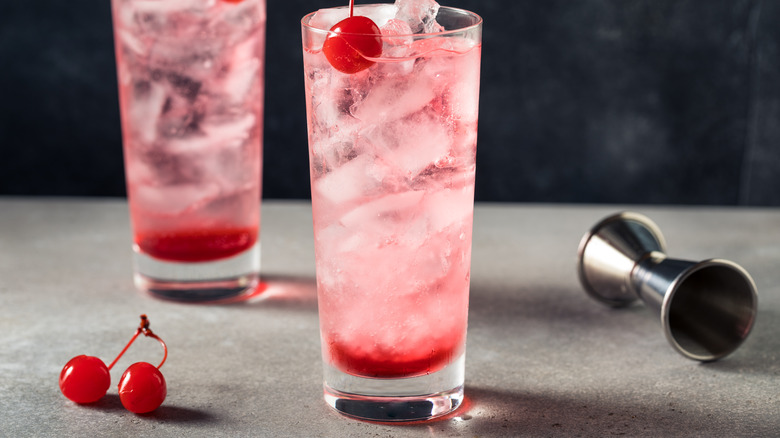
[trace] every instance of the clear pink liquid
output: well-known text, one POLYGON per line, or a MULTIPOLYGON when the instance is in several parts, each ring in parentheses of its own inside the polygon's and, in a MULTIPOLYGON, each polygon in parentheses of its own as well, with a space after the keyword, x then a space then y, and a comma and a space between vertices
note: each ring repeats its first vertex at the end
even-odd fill
MULTIPOLYGON (((381 62, 360 73, 346 76, 330 68, 321 52, 304 48, 315 242, 321 331, 325 361, 344 372, 365 377, 408 377, 436 372, 458 358, 465 348, 471 251, 480 46, 455 50, 432 50, 420 59, 401 62, 381 62)), ((436 47, 437 41, 427 40, 423 43, 436 47)))
POLYGON ((263 72, 265 33, 265 0, 245 0, 240 3, 187 0, 154 2, 131 0, 112 0, 128 195, 136 245, 144 253, 155 258, 172 261, 208 261, 232 256, 249 248, 255 243, 259 231, 262 134, 263 72))

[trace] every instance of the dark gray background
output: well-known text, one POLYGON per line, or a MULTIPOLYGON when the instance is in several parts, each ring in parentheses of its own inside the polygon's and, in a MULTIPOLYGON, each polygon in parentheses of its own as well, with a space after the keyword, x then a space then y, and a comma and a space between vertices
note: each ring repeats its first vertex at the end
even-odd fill
MULTIPOLYGON (((443 3, 475 11, 484 17, 483 54, 477 184, 478 201, 780 205, 780 0, 453 0, 443 3)), ((58 195, 125 196, 109 0, 38 0, 1 2, 0 11, 0 195, 58 195)), ((268 0, 264 186, 265 198, 308 198, 309 188, 299 18, 307 12, 348 3, 344 0, 268 0)))

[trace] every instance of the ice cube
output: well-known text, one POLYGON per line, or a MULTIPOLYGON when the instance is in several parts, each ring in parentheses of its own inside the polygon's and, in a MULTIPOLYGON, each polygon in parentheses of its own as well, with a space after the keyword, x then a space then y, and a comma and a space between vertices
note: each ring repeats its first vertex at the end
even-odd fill
POLYGON ((393 45, 406 44, 410 44, 412 40, 411 34, 413 33, 409 25, 404 21, 394 18, 392 18, 379 28, 384 37, 403 36, 405 38, 385 38, 385 43, 393 45))
MULTIPOLYGON (((389 48, 391 50, 396 46, 409 46, 413 43, 412 31, 408 24, 404 21, 393 18, 379 28, 383 36, 383 40, 386 46, 383 50, 383 52, 387 53, 389 48)), ((388 54, 391 56, 398 56, 404 52, 398 52, 397 54, 393 53, 388 54)))
POLYGON ((204 121, 201 125, 201 129, 205 132, 206 136, 212 144, 217 144, 224 147, 241 146, 250 135, 250 130, 255 126, 255 115, 251 114, 247 114, 242 117, 228 120, 212 120, 204 121))
POLYGON ((261 66, 261 62, 257 56, 257 46, 255 41, 248 40, 237 47, 231 60, 229 70, 224 81, 224 90, 231 102, 236 103, 242 102, 249 92, 254 83, 259 79, 257 73, 261 66))
MULTIPOLYGON (((201 0, 179 0, 171 1, 149 0, 137 0, 132 2, 132 6, 138 13, 147 14, 151 14, 155 13, 160 14, 165 14, 177 11, 190 10, 201 10, 208 6, 201 0)), ((210 1, 205 3, 213 3, 213 0, 210 1)))
POLYGON ((359 265, 374 266, 378 269, 390 269, 394 275, 375 275, 377 271, 366 271, 362 273, 353 273, 351 280, 367 291, 386 289, 394 291, 394 297, 398 297, 406 293, 413 293, 413 288, 400 287, 393 279, 401 278, 412 283, 418 283, 418 279, 430 278, 441 274, 445 262, 442 258, 442 253, 446 251, 445 245, 430 246, 425 207, 425 191, 406 191, 386 195, 357 207, 342 217, 341 222, 346 228, 361 236, 361 244, 357 246, 352 264, 359 265), (404 261, 400 265, 391 261, 404 261), (365 282, 359 279, 365 275, 365 282))
POLYGON ((134 130, 134 134, 143 142, 148 144, 155 140, 157 130, 156 125, 158 118, 162 111, 167 99, 166 87, 160 83, 152 81, 144 81, 144 87, 134 87, 133 104, 127 107, 131 121, 129 125, 134 130))
POLYGON ((443 27, 436 22, 436 18, 439 8, 439 4, 434 0, 396 0, 395 4, 397 11, 395 18, 406 22, 414 33, 433 33, 442 31, 443 27))
POLYGON ((211 182, 205 182, 198 184, 177 184, 165 186, 161 186, 156 184, 142 185, 137 185, 133 194, 137 197, 138 204, 143 206, 158 215, 173 215, 180 214, 188 209, 196 209, 206 204, 212 199, 219 195, 219 186, 211 182))
POLYGON ((394 62, 381 63, 376 67, 381 75, 408 75, 413 71, 415 62, 414 58, 410 57, 410 48, 413 43, 413 33, 408 24, 404 21, 392 18, 380 28, 383 38, 384 43, 382 53, 382 57, 388 59, 393 58, 394 62))
POLYGON ((383 123, 403 118, 424 108, 435 96, 435 92, 429 79, 422 75, 414 81, 410 81, 406 78, 399 80, 388 80, 381 86, 377 84, 358 106, 353 109, 353 115, 366 124, 383 123))
POLYGON ((361 155, 349 161, 343 165, 332 170, 314 182, 314 189, 318 193, 314 196, 320 196, 325 201, 335 204, 341 204, 358 200, 365 193, 378 186, 381 179, 378 180, 377 176, 370 171, 373 166, 373 158, 366 155, 361 155))
POLYGON ((324 8, 326 9, 321 9, 314 13, 309 21, 309 26, 317 29, 328 30, 335 24, 349 16, 349 8, 324 8))
POLYGON ((469 186, 457 189, 445 189, 438 191, 429 193, 426 197, 425 204, 427 208, 426 216, 429 222, 429 228, 432 233, 437 233, 454 224, 463 223, 471 219, 469 217, 473 212, 473 199, 474 201, 473 187, 469 186))
POLYGON ((462 121, 476 122, 478 111, 479 57, 480 47, 457 38, 442 38, 436 37, 419 40, 414 42, 410 51, 425 59, 418 62, 416 67, 425 75, 431 79, 434 88, 447 90, 445 98, 449 107, 453 109, 455 117, 462 121))
POLYGON ((353 101, 351 89, 345 84, 340 82, 332 83, 331 78, 325 71, 318 71, 312 76, 310 84, 311 90, 310 96, 312 102, 310 106, 311 110, 312 135, 318 137, 320 133, 328 137, 341 141, 345 135, 344 141, 353 141, 350 135, 358 121, 344 114, 342 108, 349 108, 353 101))
MULTIPOLYGON (((309 22, 309 26, 317 29, 328 30, 336 24, 349 16, 349 8, 339 7, 341 8, 327 8, 319 10, 313 14, 309 22)), ((377 26, 381 27, 389 20, 395 17, 397 10, 395 5, 391 4, 377 4, 369 5, 355 6, 355 15, 365 16, 371 19, 377 26)))
POLYGON ((122 45, 122 49, 130 51, 137 55, 143 55, 146 51, 146 47, 142 41, 138 38, 131 32, 125 29, 117 29, 117 36, 120 41, 122 45))
POLYGON ((385 134, 393 137, 397 144, 394 150, 387 151, 388 159, 395 163, 398 168, 403 169, 407 178, 414 178, 426 169, 432 166, 448 154, 452 143, 448 130, 441 120, 426 112, 419 112, 394 124, 390 133, 385 134))
POLYGON ((260 67, 260 61, 257 59, 251 59, 237 65, 233 65, 233 69, 226 78, 224 84, 224 91, 232 103, 240 103, 246 97, 255 81, 260 67))
POLYGON ((349 254, 359 253, 364 245, 362 236, 354 230, 344 227, 341 222, 332 222, 329 226, 322 228, 318 228, 316 234, 316 240, 324 243, 319 247, 319 251, 322 252, 321 256, 325 256, 325 260, 332 260, 351 255, 349 254))
POLYGON ((447 155, 451 144, 451 139, 446 127, 436 118, 421 114, 417 122, 409 125, 409 131, 405 130, 405 140, 396 152, 396 158, 409 173, 410 177, 414 178, 431 165, 447 155))
POLYGON ((343 216, 340 222, 347 227, 356 227, 369 226, 373 222, 381 221, 389 216, 398 215, 404 215, 407 210, 415 208, 420 202, 424 195, 424 191, 406 191, 408 192, 395 193, 389 194, 359 206, 343 216))
POLYGON ((227 148, 234 148, 242 146, 250 136, 250 131, 255 123, 255 115, 247 114, 242 117, 233 119, 217 118, 207 118, 199 122, 197 131, 188 131, 179 135, 169 135, 166 139, 167 144, 166 149, 170 154, 198 154, 202 156, 218 152, 227 148))
POLYGON ((369 18, 380 28, 385 25, 388 21, 396 16, 397 12, 397 7, 393 4, 375 4, 371 5, 366 5, 356 6, 355 13, 369 18))
POLYGON ((167 139, 167 143, 166 150, 173 154, 201 154, 213 148, 214 140, 206 135, 199 134, 197 135, 192 135, 172 136, 167 139))

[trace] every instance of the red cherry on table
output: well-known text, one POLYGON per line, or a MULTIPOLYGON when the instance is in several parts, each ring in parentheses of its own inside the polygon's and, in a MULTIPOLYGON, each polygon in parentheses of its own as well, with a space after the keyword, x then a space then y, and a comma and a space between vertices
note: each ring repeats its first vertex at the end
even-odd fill
POLYGON ((167 394, 167 389, 166 382, 162 374, 158 368, 146 362, 139 362, 132 365, 125 371, 120 380, 118 388, 121 403, 127 409, 132 412, 139 414, 151 412, 161 405, 167 394))
POLYGON ((110 376, 109 369, 101 359, 93 356, 80 355, 71 359, 64 367, 61 372, 59 380, 59 385, 62 392, 66 397, 74 402, 82 404, 95 402, 105 395, 110 385, 110 376))
POLYGON ((334 68, 344 73, 351 74, 362 71, 375 63, 365 57, 379 57, 382 52, 381 30, 369 17, 359 16, 351 16, 334 25, 324 43, 322 50, 325 56, 334 68))

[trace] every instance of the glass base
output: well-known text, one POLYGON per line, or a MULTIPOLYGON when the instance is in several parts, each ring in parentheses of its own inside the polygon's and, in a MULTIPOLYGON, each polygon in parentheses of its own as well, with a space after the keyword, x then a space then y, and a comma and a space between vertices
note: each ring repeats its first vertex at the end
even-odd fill
POLYGON ((260 244, 258 241, 253 247, 235 256, 211 262, 172 262, 155 259, 134 249, 134 262, 135 268, 134 281, 137 288, 155 297, 174 301, 198 303, 230 301, 252 294, 260 283, 259 269, 260 265, 260 244))
POLYGON ((440 371, 420 377, 384 379, 359 377, 344 373, 325 363, 324 397, 326 402, 337 411, 347 416, 363 420, 382 422, 406 422, 430 420, 453 412, 463 402, 463 390, 465 354, 440 371))

